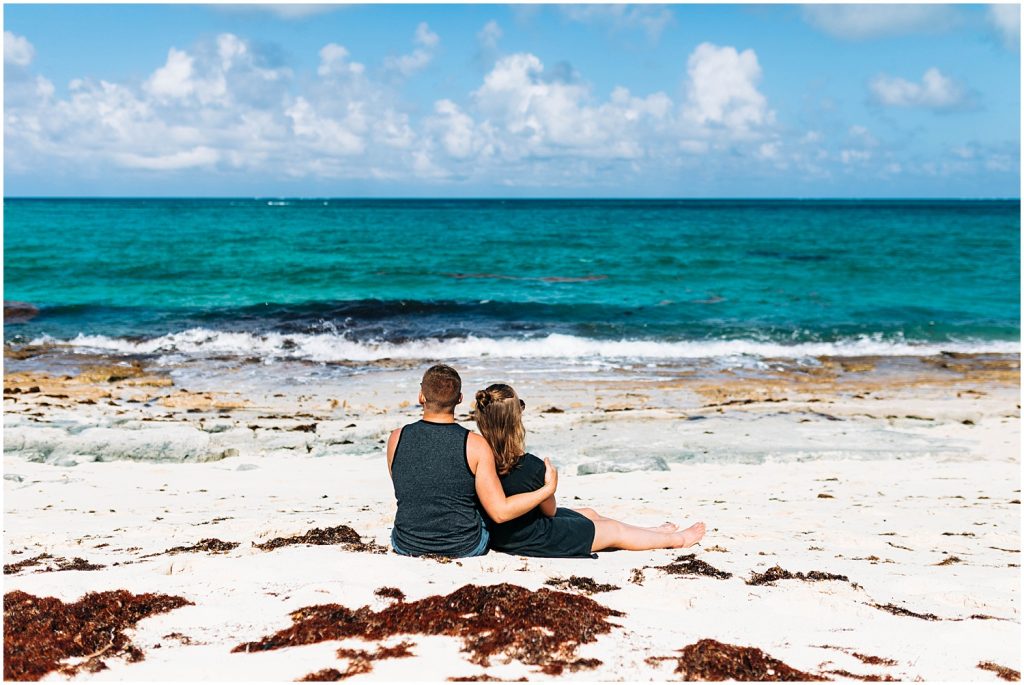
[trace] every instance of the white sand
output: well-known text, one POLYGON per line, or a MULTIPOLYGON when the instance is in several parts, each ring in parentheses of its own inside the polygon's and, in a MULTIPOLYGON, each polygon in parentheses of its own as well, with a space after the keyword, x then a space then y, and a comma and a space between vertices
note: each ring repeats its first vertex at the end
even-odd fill
MULTIPOLYGON (((339 645, 373 647, 354 639, 250 654, 229 651, 290 625, 289 611, 312 604, 386 607, 372 592, 380 586, 400 587, 410 601, 473 584, 513 583, 537 590, 551 577, 585 576, 622 588, 592 598, 623 613, 616 629, 578 650, 578 656, 600 658, 602 667, 561 675, 566 680, 673 679, 672 662, 646 663, 704 638, 758 648, 796 668, 814 673, 835 669, 913 680, 996 680, 995 674, 977 668, 983 660, 1020 670, 1020 504, 1019 419, 1017 388, 994 384, 982 395, 957 396, 947 388, 912 388, 862 400, 829 396, 826 406, 798 401, 737 407, 694 421, 694 398, 649 386, 591 391, 586 383, 522 381, 533 451, 562 463, 558 504, 594 507, 605 515, 641 524, 707 522, 708 535, 690 551, 733 578, 677 577, 647 567, 642 585, 629 582, 634 569, 666 564, 684 551, 610 552, 584 560, 528 559, 495 553, 454 563, 343 551, 336 547, 294 546, 263 553, 249 543, 345 523, 379 544, 387 544, 395 504, 379 438, 416 415, 414 406, 399 407, 413 375, 381 373, 350 390, 350 404, 321 417, 316 433, 249 430, 264 441, 310 440, 310 449, 264 449, 208 463, 104 462, 64 467, 28 461, 5 440, 4 471, 23 480, 4 480, 4 563, 46 553, 108 565, 102 570, 5 575, 5 593, 16 589, 73 602, 86 592, 119 589, 182 595, 195 604, 141 621, 131 639, 147 656, 139 664, 109 659, 109 670, 77 676, 84 680, 289 680, 347 662, 334 655, 339 645), (575 466, 632 450, 700 457, 665 471, 575 476, 575 466), (752 587, 743 580, 776 564, 792 572, 820 571, 847 575, 853 583, 788 580, 752 587), (140 556, 211 537, 243 544, 230 553, 140 556), (870 605, 891 603, 944 621, 892 615, 870 605), (630 411, 599 412, 630 393, 646 397, 630 411), (896 660, 895 666, 868 666, 851 656, 853 652, 896 660), (715 463, 757 454, 770 456, 768 463, 715 463), (537 414, 550 404, 569 409, 563 414, 537 414), (175 632, 187 635, 192 644, 162 637, 175 632), (937 566, 951 555, 962 561, 937 566)), ((376 661, 372 672, 353 680, 435 680, 482 673, 504 678, 549 679, 534 667, 498 658, 486 669, 469 662, 457 638, 415 636, 414 658, 376 661)), ((48 412, 49 428, 103 425, 126 436, 139 425, 111 423, 111 411, 102 404, 48 412)), ((34 430, 25 415, 8 415, 4 420, 11 434, 34 430)), ((171 424, 179 427, 196 418, 182 415, 171 424)))

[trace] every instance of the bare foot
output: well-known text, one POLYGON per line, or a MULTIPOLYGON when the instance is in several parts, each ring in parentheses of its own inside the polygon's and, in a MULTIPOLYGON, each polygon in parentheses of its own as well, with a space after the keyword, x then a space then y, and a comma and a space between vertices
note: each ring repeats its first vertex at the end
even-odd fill
POLYGON ((674 547, 679 548, 686 548, 692 546, 701 540, 705 534, 706 528, 704 522, 699 522, 673 535, 677 543, 674 547))
POLYGON ((670 522, 666 522, 658 526, 648 527, 647 529, 655 532, 672 533, 678 530, 678 525, 670 522))

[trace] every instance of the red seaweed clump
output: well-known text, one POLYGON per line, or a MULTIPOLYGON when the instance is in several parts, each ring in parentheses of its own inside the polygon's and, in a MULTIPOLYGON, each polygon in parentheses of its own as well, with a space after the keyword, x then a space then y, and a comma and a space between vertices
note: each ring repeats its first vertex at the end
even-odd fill
POLYGON ((757 648, 740 646, 723 643, 710 639, 703 639, 680 650, 680 656, 656 658, 655 660, 673 659, 678 662, 674 673, 681 674, 684 680, 713 681, 735 680, 740 681, 821 681, 826 679, 820 676, 798 670, 774 658, 757 648))
POLYGON ((1007 681, 1020 681, 1020 672, 991 662, 980 662, 977 667, 980 669, 994 672, 1000 678, 1007 681))
POLYGON ((328 682, 339 681, 358 674, 358 672, 340 671, 334 668, 327 668, 307 675, 297 680, 297 682, 328 682))
POLYGON ((100 657, 107 658, 122 656, 133 662, 144 659, 142 651, 131 643, 123 631, 132 628, 141 620, 149 616, 169 611, 192 603, 181 597, 148 593, 136 595, 124 590, 85 594, 79 601, 67 604, 53 597, 37 597, 17 590, 4 595, 4 680, 36 681, 56 669, 70 676, 83 669, 93 672, 107 668, 100 657), (61 662, 74 656, 85 660, 74 666, 62 666, 61 662))
POLYGON ((402 642, 391 647, 380 647, 374 652, 343 648, 338 650, 337 655, 341 658, 345 658, 350 661, 344 671, 332 668, 325 669, 305 676, 298 682, 326 682, 343 680, 352 676, 371 672, 373 668, 371 662, 386 659, 410 657, 414 654, 408 649, 414 645, 408 642, 402 642))
POLYGON ((377 597, 393 599, 399 601, 404 601, 406 595, 401 589, 393 587, 382 587, 377 589, 374 593, 377 597))
POLYGON ((573 660, 576 648, 581 644, 595 641, 598 635, 610 632, 615 625, 606 619, 622 614, 581 595, 543 589, 535 591, 511 584, 487 586, 466 585, 446 596, 435 595, 413 602, 397 602, 378 612, 367 606, 353 610, 337 604, 310 606, 291 612, 292 626, 257 641, 238 645, 232 652, 261 651, 355 637, 371 640, 381 640, 398 634, 448 635, 463 638, 463 651, 470 653, 470 662, 485 666, 489 665, 491 657, 499 654, 526 664, 547 667, 559 661, 581 665, 573 660))
POLYGON ((688 554, 677 557, 673 562, 663 566, 651 567, 670 574, 677 575, 689 575, 706 576, 721 579, 727 579, 732 577, 732 574, 715 568, 703 560, 697 559, 695 554, 688 554))
MULTIPOLYGON (((817 571, 811 571, 805 574, 801 572, 793 573, 776 565, 761 573, 753 573, 751 579, 745 582, 749 585, 761 585, 770 584, 780 580, 788 580, 793 579, 807 581, 838 581, 849 582, 848 576, 817 571)), ((858 586, 854 583, 850 583, 856 587, 858 586)))
POLYGON ((864 663, 870 665, 894 666, 898 664, 896 660, 883 657, 868 655, 856 652, 852 652, 852 656, 864 663))
POLYGON ((348 551, 368 552, 382 554, 388 552, 387 548, 372 542, 364 543, 360 535, 351 527, 343 525, 322 529, 317 528, 310 530, 303 534, 284 538, 279 537, 260 544, 253 543, 254 546, 263 551, 270 551, 281 547, 299 544, 318 545, 343 545, 348 551))

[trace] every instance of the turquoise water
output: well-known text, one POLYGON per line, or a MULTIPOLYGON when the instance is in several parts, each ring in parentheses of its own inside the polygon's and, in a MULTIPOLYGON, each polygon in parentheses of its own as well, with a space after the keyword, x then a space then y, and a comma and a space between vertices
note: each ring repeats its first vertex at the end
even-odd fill
POLYGON ((391 355, 426 350, 437 340, 457 343, 468 354, 503 352, 511 356, 593 354, 667 356, 724 352, 776 353, 781 348, 898 351, 915 346, 1016 349, 1020 333, 1020 204, 1016 201, 623 201, 130 199, 48 200, 8 199, 4 201, 5 300, 30 302, 41 311, 25 323, 5 323, 4 340, 22 342, 51 338, 111 349, 284 353, 316 359, 360 358, 370 347, 391 355))

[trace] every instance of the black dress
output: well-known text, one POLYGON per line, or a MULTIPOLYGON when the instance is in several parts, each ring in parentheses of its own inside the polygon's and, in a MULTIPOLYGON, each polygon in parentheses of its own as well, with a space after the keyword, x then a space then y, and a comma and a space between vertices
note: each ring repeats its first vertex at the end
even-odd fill
MULTIPOLYGON (((499 524, 489 521, 491 549, 511 554, 539 557, 590 557, 595 534, 595 523, 571 509, 557 508, 555 517, 545 516, 538 507, 514 520, 499 524)), ((526 454, 508 474, 499 477, 506 497, 536 490, 544 484, 545 465, 542 460, 531 454, 526 454)))

